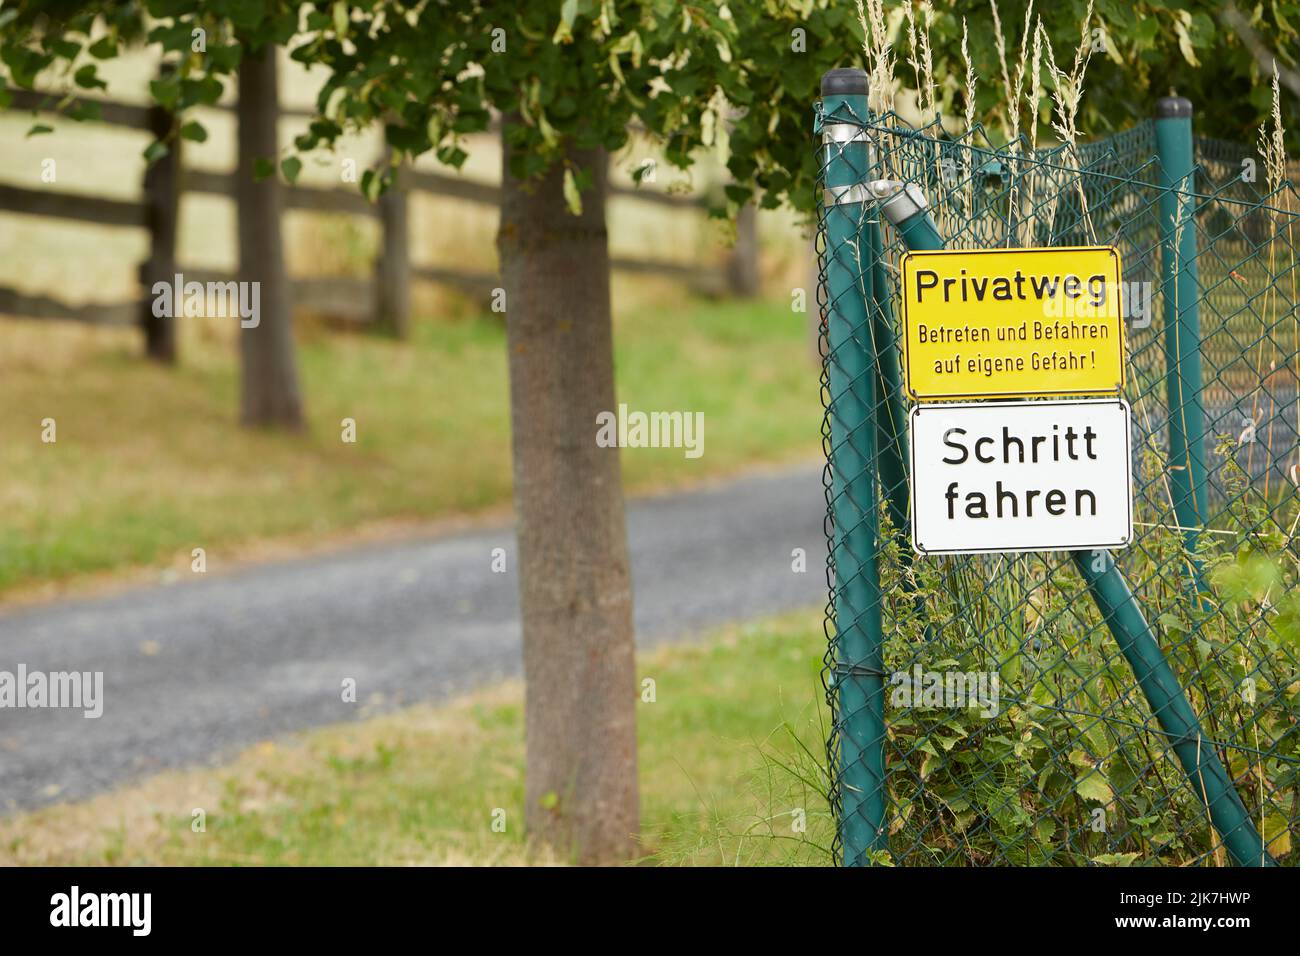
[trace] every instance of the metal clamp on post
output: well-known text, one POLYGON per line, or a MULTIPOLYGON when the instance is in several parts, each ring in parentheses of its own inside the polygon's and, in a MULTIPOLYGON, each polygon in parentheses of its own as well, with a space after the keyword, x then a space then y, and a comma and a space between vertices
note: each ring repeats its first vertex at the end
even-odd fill
POLYGON ((824 199, 826 206, 855 203, 866 203, 874 199, 866 184, 852 184, 841 186, 827 187, 824 191, 824 199))
POLYGON ((892 180, 874 180, 867 184, 867 189, 874 200, 880 202, 883 214, 893 225, 898 226, 915 215, 928 209, 929 205, 920 187, 913 184, 892 180))
POLYGON ((823 145, 852 143, 857 142, 870 143, 865 127, 855 123, 832 121, 823 121, 822 132, 822 139, 823 145))
MULTIPOLYGON (((866 129, 859 124, 846 122, 826 121, 822 127, 822 142, 827 151, 826 162, 832 160, 831 149, 842 150, 847 144, 862 144, 866 146, 868 169, 874 167, 876 151, 866 129)), ((824 199, 826 206, 853 203, 867 203, 874 199, 866 183, 853 184, 827 187, 824 191, 824 199)))
POLYGON ((936 250, 944 247, 944 241, 928 211, 930 207, 922 189, 916 184, 894 180, 880 179, 867 183, 866 188, 873 200, 879 203, 883 215, 896 229, 910 250, 936 250))

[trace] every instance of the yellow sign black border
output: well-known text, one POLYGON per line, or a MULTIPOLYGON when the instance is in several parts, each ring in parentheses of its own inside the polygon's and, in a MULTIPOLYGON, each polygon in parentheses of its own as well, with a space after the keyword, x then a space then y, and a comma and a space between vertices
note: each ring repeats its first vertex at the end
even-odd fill
POLYGON ((1122 258, 1116 246, 1085 246, 973 249, 913 250, 905 253, 899 262, 899 283, 901 288, 902 322, 900 343, 903 362, 903 386, 906 394, 913 402, 942 401, 967 401, 1075 397, 1107 397, 1121 394, 1127 379, 1127 339, 1123 308, 1123 281, 1122 258), (1107 251, 1114 259, 1117 284, 1117 305, 1119 316, 1120 381, 1114 386, 1103 389, 1084 390, 1080 389, 971 393, 967 392, 942 394, 934 393, 919 394, 912 388, 908 342, 908 299, 906 277, 907 262, 914 258, 936 258, 944 256, 966 256, 992 253, 1009 254, 1059 253, 1072 251, 1085 252, 1107 251))

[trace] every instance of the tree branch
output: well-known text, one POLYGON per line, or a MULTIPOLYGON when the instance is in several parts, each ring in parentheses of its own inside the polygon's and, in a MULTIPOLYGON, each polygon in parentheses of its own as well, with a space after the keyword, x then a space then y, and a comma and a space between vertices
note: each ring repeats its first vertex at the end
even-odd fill
POLYGON ((1300 99, 1300 73, 1284 66, 1276 65, 1276 58, 1234 3, 1229 2, 1220 15, 1225 26, 1235 31, 1238 36, 1266 75, 1270 75, 1275 65, 1277 70, 1281 84, 1287 87, 1293 95, 1300 99))

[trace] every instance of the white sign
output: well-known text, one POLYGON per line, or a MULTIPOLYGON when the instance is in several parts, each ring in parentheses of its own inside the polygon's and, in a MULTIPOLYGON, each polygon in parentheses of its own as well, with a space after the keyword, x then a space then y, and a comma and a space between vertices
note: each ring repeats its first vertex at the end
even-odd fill
POLYGON ((910 419, 912 537, 915 549, 922 554, 946 554, 1124 548, 1132 540, 1131 416, 1128 404, 1118 398, 1093 400, 920 404, 913 408, 910 419))

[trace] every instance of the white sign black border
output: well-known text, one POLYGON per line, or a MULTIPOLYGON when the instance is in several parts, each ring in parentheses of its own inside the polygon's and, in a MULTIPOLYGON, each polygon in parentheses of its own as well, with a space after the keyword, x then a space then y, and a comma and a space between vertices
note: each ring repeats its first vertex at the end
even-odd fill
POLYGON ((1121 549, 1128 547, 1133 542, 1133 510, 1134 502, 1132 468, 1132 407, 1121 397, 1106 398, 1089 398, 1003 401, 925 402, 914 404, 909 414, 908 449, 910 470, 908 475, 910 536, 913 550, 922 557, 979 554, 1030 553, 1068 553, 1074 551, 1121 549), (1096 405, 1115 404, 1123 408, 1128 426, 1125 432, 1125 452, 1124 457, 1129 504, 1126 536, 1118 542, 1087 544, 1070 547, 973 548, 958 550, 927 550, 920 547, 916 538, 917 516, 917 498, 915 490, 915 476, 917 472, 916 451, 912 423, 924 409, 948 410, 961 407, 998 408, 1041 405, 1096 405))

